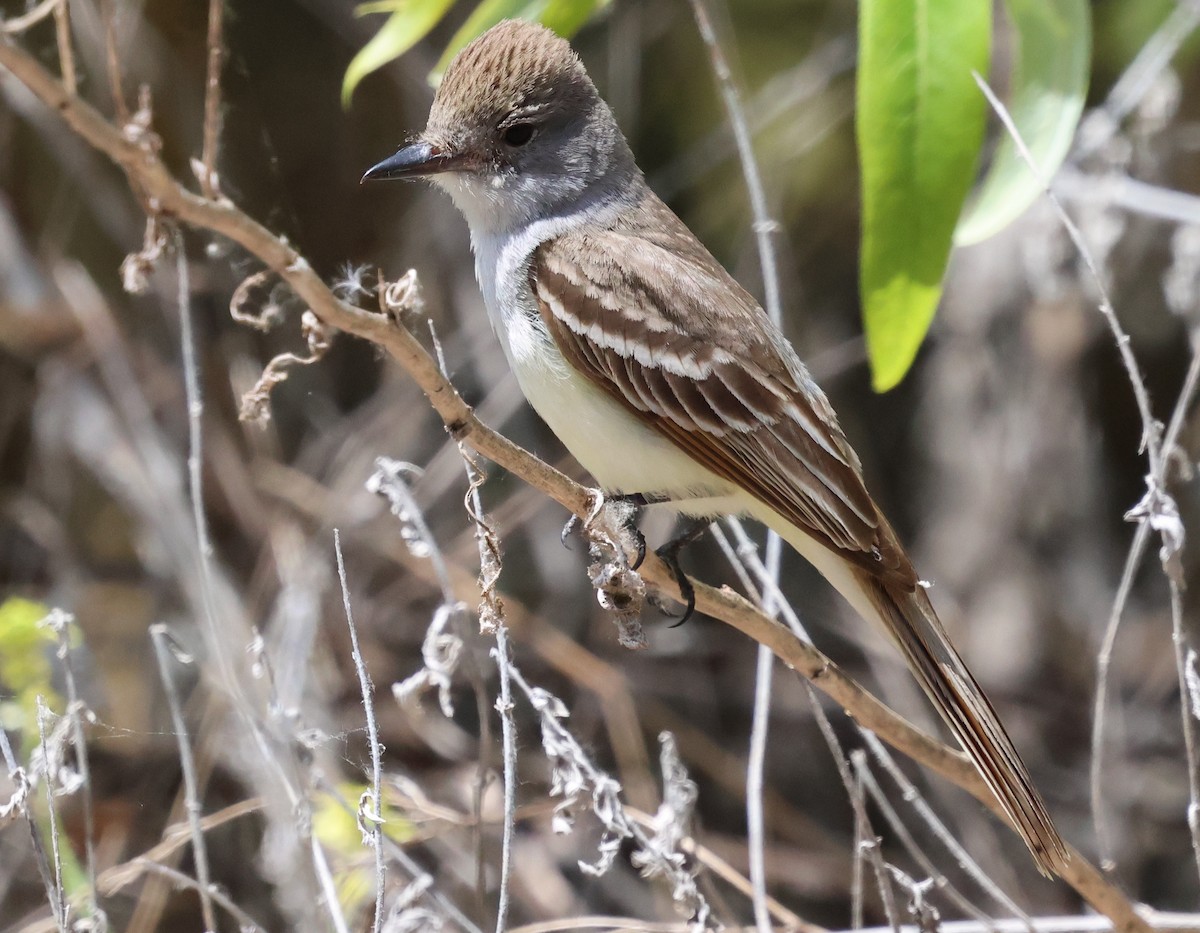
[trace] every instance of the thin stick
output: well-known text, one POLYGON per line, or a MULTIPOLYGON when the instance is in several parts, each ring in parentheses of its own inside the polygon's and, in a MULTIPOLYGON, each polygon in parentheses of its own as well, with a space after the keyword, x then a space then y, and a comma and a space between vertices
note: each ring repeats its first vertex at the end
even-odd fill
MULTIPOLYGON (((899 921, 889 878, 879 851, 880 840, 872 831, 861 789, 857 787, 846 760, 845 752, 811 685, 804 683, 819 728, 831 752, 837 771, 850 800, 855 818, 855 824, 862 832, 855 835, 856 859, 864 855, 872 866, 880 895, 888 919, 899 933, 899 921)), ((746 552, 753 553, 753 548, 733 549, 719 528, 714 528, 714 536, 741 582, 753 599, 761 603, 762 599, 757 586, 750 576, 745 561, 746 552)), ((803 628, 789 605, 779 596, 785 619, 794 620, 798 629, 803 633, 803 628)), ((734 518, 727 521, 740 535, 744 536, 740 523, 734 518)), ((764 566, 764 579, 771 580, 764 566)))
MULTIPOLYGON (((218 888, 214 886, 208 893, 214 902, 223 908, 239 924, 239 931, 260 931, 264 929, 257 921, 218 888)), ((141 858, 136 861, 143 872, 159 875, 171 881, 178 886, 196 890, 203 896, 199 882, 184 873, 168 865, 141 858)))
MULTIPOLYGON (((746 878, 724 859, 689 835, 680 841, 680 849, 695 857, 698 862, 715 875, 749 898, 753 898, 753 890, 746 878)), ((774 899, 768 896, 768 906, 776 921, 791 933, 830 933, 825 928, 807 921, 774 899)), ((626 804, 623 810, 642 827, 654 829, 654 817, 626 804)), ((770 930, 775 931, 776 927, 771 925, 770 930)))
POLYGON ((55 13, 62 0, 44 0, 40 4, 22 15, 0 21, 0 32, 10 35, 15 35, 23 32, 55 13))
POLYGON ((204 194, 209 200, 219 196, 216 171, 216 162, 221 126, 221 72, 223 57, 223 0, 210 0, 208 15, 207 56, 202 153, 202 172, 199 180, 204 194))
POLYGON ((756 235, 764 282, 765 308, 772 321, 779 325, 782 315, 777 266, 772 235, 780 228, 770 217, 761 177, 754 154, 752 139, 745 117, 739 89, 733 79, 730 67, 717 39, 705 0, 690 0, 700 34, 709 51, 713 70, 717 77, 728 117, 732 126, 739 156, 755 219, 754 230, 756 235))
MULTIPOLYGON (((866 857, 871 866, 887 919, 894 933, 900 933, 899 915, 890 878, 880 852, 881 838, 874 833, 865 805, 865 801, 854 781, 841 746, 827 716, 817 715, 816 722, 833 758, 840 778, 848 793, 857 822, 865 832, 865 837, 855 839, 856 846, 866 853, 866 857)), ((820 705, 812 688, 805 685, 814 709, 819 709, 820 705)))
POLYGON ((986 929, 990 929, 990 918, 961 893, 936 866, 916 840, 880 786, 863 757, 861 751, 856 751, 853 761, 857 782, 879 809, 895 837, 908 852, 924 873, 931 879, 936 890, 944 892, 947 898, 964 913, 980 922, 986 929))
MULTIPOLYGON (((1093 279, 1099 298, 1099 309, 1112 335, 1134 397, 1142 423, 1142 444, 1146 451, 1152 476, 1159 474, 1161 457, 1156 423, 1142 373, 1132 350, 1129 337, 1118 320, 1104 280, 1080 230, 1064 209, 1043 172, 1025 143, 1011 116, 982 76, 973 72, 975 81, 1004 126, 1026 164, 1043 189, 1068 236, 1093 279)), ((1117 600, 1113 608, 1098 659, 1097 690, 1093 719, 1091 781, 1092 809, 1103 866, 1113 869, 1112 843, 1103 804, 1103 785, 1104 720, 1107 695, 1107 676, 1112 650, 1128 590, 1126 583, 1133 576, 1131 563, 1127 562, 1117 600)))
POLYGON ((384 821, 382 795, 382 747, 379 738, 373 702, 373 687, 362 656, 353 614, 339 530, 334 528, 334 545, 339 583, 341 588, 344 609, 351 639, 351 652, 358 678, 365 715, 372 765, 371 813, 363 812, 363 802, 360 802, 359 820, 369 822, 375 861, 376 889, 373 931, 379 933, 384 922, 384 899, 386 887, 386 864, 382 841, 384 821))
MULTIPOLYGON (((739 89, 714 30, 705 0, 690 0, 700 34, 707 47, 734 135, 754 218, 753 226, 759 254, 767 314, 778 327, 782 321, 781 296, 773 236, 779 226, 770 218, 767 201, 739 89)), ((761 933, 770 933, 771 921, 767 900, 765 853, 766 839, 762 796, 767 743, 769 732, 773 674, 773 657, 768 649, 760 645, 757 652, 755 694, 747 769, 746 798, 750 876, 753 887, 753 902, 756 925, 761 933)), ((768 530, 768 564, 773 570, 773 579, 778 581, 781 541, 775 531, 768 530)), ((776 586, 762 607, 765 614, 774 618, 776 586)))
POLYGON ((770 933, 772 925, 767 896, 765 853, 765 821, 763 799, 765 760, 769 728, 774 656, 765 646, 758 645, 756 655, 755 691, 748 761, 746 772, 746 799, 750 880, 752 885, 752 898, 756 925, 760 933, 770 933))
MULTIPOLYGON (((468 480, 468 490, 465 502, 467 512, 474 528, 480 563, 478 583, 481 597, 495 626, 506 631, 507 624, 502 606, 495 596, 494 587, 500 571, 500 547, 495 531, 486 520, 479 489, 486 478, 461 440, 455 443, 468 480)), ((477 821, 472 830, 476 853, 476 892, 480 907, 480 916, 484 915, 486 875, 482 813, 482 802, 490 769, 485 758, 491 743, 491 725, 485 702, 485 687, 481 673, 472 662, 467 670, 479 710, 480 732, 480 751, 473 797, 473 806, 477 821)), ((502 899, 508 882, 505 872, 505 858, 509 858, 516 819, 515 790, 510 796, 508 741, 502 730, 505 776, 501 874, 502 899)), ((449 573, 437 544, 433 542, 430 553, 442 563, 434 566, 448 604, 455 602, 449 573)), ((443 348, 433 321, 429 320, 428 325, 435 356, 440 373, 448 378, 448 370, 443 348)), ((507 664, 501 673, 503 691, 508 675, 507 664)), ((416 508, 416 518, 423 523, 422 513, 416 508)))
POLYGON ((69 927, 69 918, 63 883, 63 870, 59 840, 57 808, 54 798, 54 787, 55 779, 51 768, 52 754, 46 737, 45 720, 49 712, 44 702, 44 698, 39 694, 36 698, 36 713, 43 766, 43 783, 47 801, 49 828, 54 871, 49 891, 51 904, 58 929, 64 933, 69 927))
POLYGON ((68 94, 73 96, 77 94, 77 79, 71 35, 70 21, 69 0, 61 0, 54 8, 56 35, 63 84, 68 94))
POLYGON ((335 884, 325 856, 315 833, 310 835, 311 851, 316 872, 322 892, 322 898, 325 902, 336 933, 349 933, 349 928, 342 913, 335 884))
MULTIPOLYGON (((1187 679, 1187 657, 1189 646, 1183 623, 1183 601, 1180 583, 1166 570, 1169 587, 1173 642, 1180 693, 1180 702, 1189 793, 1187 818, 1197 870, 1200 875, 1200 763, 1197 759, 1196 723, 1191 707, 1187 679)), ((1200 354, 1194 351, 1180 396, 1181 404, 1177 405, 1164 441, 1164 459, 1170 460, 1183 419, 1183 414, 1200 378, 1200 354)), ((1147 522, 1140 527, 1149 527, 1147 522)))
MULTIPOLYGON (((35 862, 46 893, 47 899, 52 905, 55 901, 55 886, 49 863, 36 821, 29 803, 32 790, 27 772, 18 764, 5 729, 0 727, 0 754, 3 758, 8 775, 14 789, 9 805, 16 804, 25 820, 28 828, 35 862)), ((53 928, 58 929, 58 912, 53 913, 53 928)))
POLYGON ((78 694, 70 645, 70 629, 74 618, 61 610, 52 610, 50 624, 59 639, 58 655, 62 661, 68 704, 67 714, 70 720, 77 769, 81 780, 86 865, 89 880, 88 901, 93 918, 99 919, 104 916, 98 901, 98 889, 95 844, 95 826, 93 793, 86 739, 81 712, 85 708, 78 694))
POLYGON ((129 123, 130 115, 124 93, 116 29, 115 12, 113 8, 114 0, 101 0, 100 5, 105 37, 106 69, 118 125, 124 126, 129 123))
POLYGON ((1030 917, 1002 890, 967 852, 936 814, 914 785, 897 765, 894 759, 876 736, 867 730, 860 729, 868 748, 899 788, 903 798, 908 802, 947 849, 956 862, 981 888, 989 896, 1023 923, 1026 929, 1032 929, 1030 917))
POLYGON ((496 709, 500 713, 503 754, 504 788, 504 817, 502 837, 500 884, 497 906, 496 933, 504 933, 509 907, 509 880, 511 876, 512 848, 515 824, 517 766, 516 727, 513 715, 511 662, 506 627, 501 625, 496 628, 496 645, 490 653, 496 661, 500 684, 500 694, 496 702, 496 709))
MULTIPOLYGON (((199 797, 199 786, 180 698, 170 667, 170 655, 174 654, 182 660, 184 656, 175 653, 168 643, 172 636, 165 625, 157 623, 150 627, 150 633, 165 692, 177 742, 186 796, 185 808, 188 819, 203 919, 206 931, 216 931, 217 927, 211 894, 209 868, 205 838, 201 823, 202 806, 199 797)), ((186 663, 191 663, 192 658, 186 657, 186 663)))
POLYGON ((1087 122, 1092 124, 1098 117, 1104 121, 1103 131, 1081 133, 1083 144, 1080 155, 1085 156, 1092 154, 1110 140, 1122 121, 1138 106, 1184 42, 1200 23, 1200 6, 1192 0, 1180 0, 1152 36, 1141 47, 1138 53, 1113 86, 1102 106, 1097 109, 1087 122))

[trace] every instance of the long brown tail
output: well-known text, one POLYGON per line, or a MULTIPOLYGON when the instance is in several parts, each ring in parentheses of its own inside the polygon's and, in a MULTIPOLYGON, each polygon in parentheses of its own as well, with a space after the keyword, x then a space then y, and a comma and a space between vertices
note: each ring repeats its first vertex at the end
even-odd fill
POLYGON ((921 686, 977 768, 1011 822, 1033 854, 1043 874, 1057 874, 1069 858, 1068 852, 1021 758, 990 703, 948 637, 923 588, 909 591, 886 584, 867 572, 856 572, 857 581, 906 659, 921 686))

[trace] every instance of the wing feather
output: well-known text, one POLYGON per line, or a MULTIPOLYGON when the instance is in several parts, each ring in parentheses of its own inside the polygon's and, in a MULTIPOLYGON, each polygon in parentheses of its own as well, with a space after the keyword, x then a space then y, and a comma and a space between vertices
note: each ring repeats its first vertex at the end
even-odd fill
POLYGON ((745 490, 817 540, 890 583, 915 587, 916 574, 876 509, 862 481, 859 464, 822 393, 758 305, 705 253, 681 248, 685 242, 659 242, 645 231, 610 230, 568 235, 543 243, 534 254, 529 277, 547 330, 569 362, 707 469, 745 490))

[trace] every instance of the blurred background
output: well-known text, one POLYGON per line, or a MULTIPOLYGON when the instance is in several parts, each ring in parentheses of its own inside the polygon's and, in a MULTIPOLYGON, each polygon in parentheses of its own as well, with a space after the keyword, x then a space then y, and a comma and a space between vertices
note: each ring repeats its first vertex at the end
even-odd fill
MULTIPOLYGON (((404 543, 405 527, 365 485, 379 456, 418 465, 410 490, 449 570, 456 598, 475 608, 478 558, 460 455, 412 382, 372 346, 347 336, 274 390, 266 424, 238 422, 238 404, 273 354, 302 350, 299 301, 273 279, 250 291, 250 310, 278 307, 282 322, 263 335, 230 319, 230 295, 259 265, 226 240, 182 229, 203 404, 202 478, 212 564, 199 560, 187 475, 188 438, 176 262, 164 256, 141 295, 122 290, 121 261, 142 246, 145 216, 122 174, 0 69, 0 599, 9 620, 55 606, 74 615, 76 689, 96 718, 87 728, 97 861, 103 870, 147 851, 183 816, 179 751, 148 629, 163 622, 192 662, 174 668, 203 779, 203 811, 260 802, 208 834, 211 874, 264 929, 319 928, 314 886, 268 804, 270 781, 246 761, 247 727, 206 683, 206 670, 256 665, 251 627, 262 633, 278 702, 258 711, 306 786, 352 929, 370 926, 370 858, 352 822, 370 756, 332 549, 339 528, 362 651, 374 684, 398 842, 444 898, 486 929, 495 895, 500 834, 495 666, 469 612, 451 620, 466 645, 446 718, 433 698, 400 706, 387 689, 421 668, 425 630, 447 598, 428 557, 404 543), (214 593, 227 637, 220 659, 199 632, 214 593), (328 804, 340 788, 352 811, 328 804)), ((1091 282, 1048 205, 1040 204, 1003 235, 955 254, 942 307, 913 373, 886 396, 870 392, 856 296, 858 213, 853 123, 856 5, 848 0, 738 0, 716 18, 743 94, 774 218, 788 334, 831 397, 877 497, 908 544, 952 633, 1011 730, 1067 839, 1097 856, 1087 774, 1098 651, 1135 527, 1122 518, 1146 490, 1140 419, 1091 282)), ((351 298, 360 280, 415 270, 454 383, 485 422, 582 480, 587 479, 522 401, 482 312, 464 223, 444 196, 421 185, 358 186, 361 173, 422 127, 433 94, 425 77, 471 5, 458 3, 424 43, 362 83, 347 110, 338 101, 344 67, 380 24, 341 0, 228 3, 220 189, 243 209, 287 240, 351 298)), ((648 650, 624 651, 586 579, 584 547, 559 544, 565 512, 495 467, 480 493, 504 545, 502 589, 518 668, 567 703, 570 728, 591 756, 623 782, 628 803, 653 813, 660 793, 657 734, 671 729, 699 793, 696 839, 746 874, 745 768, 754 689, 755 645, 702 616, 681 627, 647 609, 648 650)), ((1158 418, 1168 419, 1188 366, 1200 278, 1200 117, 1195 13, 1181 48, 1154 73, 1120 123, 1084 122, 1091 143, 1062 173, 1062 196, 1093 251, 1144 372, 1158 418), (1129 178, 1168 198, 1175 219, 1152 215, 1129 178)), ((686 0, 616 0, 574 40, 654 187, 752 293, 763 289, 743 178, 708 56, 686 0)), ((1111 664, 1103 792, 1116 882, 1135 898, 1162 909, 1195 909, 1198 884, 1187 825, 1188 788, 1168 594, 1154 544, 1135 577, 1111 664)), ((770 893, 809 922, 849 927, 855 852, 851 809, 801 683, 779 670, 767 757, 767 870, 770 893)), ((598 914, 676 922, 668 892, 622 860, 602 879, 582 874, 576 862, 594 860, 598 829, 583 811, 573 836, 551 833, 550 774, 528 706, 516 709, 521 756, 512 925, 598 914)), ((113 2, 126 100, 147 86, 166 162, 184 179, 202 143, 207 4, 113 2)), ((784 588, 822 649, 917 723, 938 728, 897 657, 801 562, 785 554, 784 588)), ((1068 887, 1039 879, 1018 841, 962 792, 909 766, 907 771, 988 874, 1031 914, 1078 914, 1082 906, 1068 887)), ((1177 8, 1165 0, 1096 2, 1092 105, 1101 116, 1108 91, 1177 8)), ((196 896, 145 874, 102 899, 114 929, 202 929, 196 896)), ((37 928, 49 915, 25 826, 0 822, 0 929, 37 928)), ((71 0, 82 95, 111 117, 100 2, 71 0)), ((13 672, 0 663, 0 691, 14 748, 27 756, 38 741, 13 672)), ((705 541, 685 554, 685 567, 710 583, 736 582, 716 547, 705 541)), ((12 40, 55 68, 52 20, 12 40)), ((886 857, 917 879, 926 876, 874 810, 886 857)), ((719 913, 727 923, 750 923, 747 898, 719 884, 719 913)), ((78 846, 84 834, 79 794, 60 800, 65 835, 78 846)), ((1194 483, 1172 486, 1187 529, 1198 510, 1194 483)), ((830 710, 849 747, 863 744, 852 722, 830 710)), ((865 922, 885 922, 879 899, 868 884, 865 922)), ((43 647, 54 690, 65 691, 60 661, 43 647)), ((1196 428, 1187 422, 1181 465, 1195 458, 1196 428)), ((962 883, 954 858, 937 854, 938 868, 962 883)), ((1196 581, 1195 551, 1183 550, 1184 579, 1196 581)), ((195 871, 186 846, 171 855, 181 872, 195 871)), ((671 532, 654 520, 645 525, 652 546, 671 532)), ((1006 913, 975 890, 968 897, 989 912, 1006 913)), ((935 893, 943 919, 964 911, 935 893)), ((931 834, 907 813, 913 834, 926 846, 931 834)), ((5 18, 26 12, 21 0, 4 0, 5 18)), ((1189 589, 1183 622, 1196 633, 1189 589)), ((393 869, 393 895, 412 877, 393 869)))

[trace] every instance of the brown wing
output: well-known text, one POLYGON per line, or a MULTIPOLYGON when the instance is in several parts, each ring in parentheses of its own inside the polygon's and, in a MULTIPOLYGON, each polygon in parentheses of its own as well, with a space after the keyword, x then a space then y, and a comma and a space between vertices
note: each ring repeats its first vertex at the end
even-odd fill
POLYGON ((569 234, 541 245, 533 258, 529 278, 548 331, 570 363, 709 470, 745 490, 824 545, 893 584, 914 587, 917 575, 876 509, 862 481, 858 460, 849 446, 826 399, 756 302, 726 273, 664 205, 650 231, 617 228, 589 234, 569 234))

